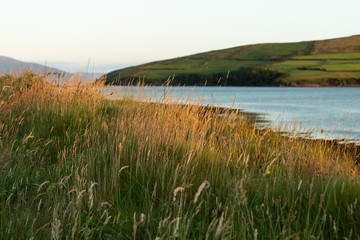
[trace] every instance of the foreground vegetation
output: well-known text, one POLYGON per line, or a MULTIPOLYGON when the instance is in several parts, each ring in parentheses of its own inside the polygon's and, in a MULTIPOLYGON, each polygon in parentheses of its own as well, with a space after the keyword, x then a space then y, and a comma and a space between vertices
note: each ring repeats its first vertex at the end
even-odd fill
POLYGON ((360 179, 357 162, 358 154, 352 146, 341 146, 315 141, 287 138, 268 130, 258 131, 237 113, 229 113, 226 118, 213 116, 219 110, 207 111, 197 105, 153 104, 136 101, 129 95, 117 100, 108 100, 98 93, 100 88, 78 84, 55 87, 49 84, 40 76, 27 73, 20 77, 1 76, 0 84, 0 239, 197 239, 360 239, 360 179))
POLYGON ((106 84, 126 84, 131 81, 136 83, 139 79, 149 84, 161 85, 170 77, 176 76, 170 84, 177 85, 205 85, 258 86, 276 86, 280 85, 287 86, 302 86, 312 84, 328 86, 360 85, 360 70, 359 66, 360 54, 360 35, 350 37, 317 41, 312 41, 289 43, 274 43, 250 45, 214 51, 140 65, 111 72, 106 75, 106 84), (262 77, 263 81, 252 81, 254 78, 247 78, 245 82, 243 78, 236 77, 246 75, 249 69, 258 72, 273 72, 262 77), (224 75, 237 80, 229 82, 227 78, 219 77, 224 75), (199 81, 190 81, 195 75, 199 81), (275 80, 272 76, 278 76, 275 80))

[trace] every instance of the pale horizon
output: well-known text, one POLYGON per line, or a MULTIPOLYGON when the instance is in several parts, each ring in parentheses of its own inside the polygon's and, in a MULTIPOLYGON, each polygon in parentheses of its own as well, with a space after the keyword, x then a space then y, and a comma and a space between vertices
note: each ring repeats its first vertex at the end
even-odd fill
POLYGON ((315 1, 306 0, 296 4, 285 0, 269 1, 264 0, 252 1, 237 1, 233 0, 215 1, 191 1, 173 2, 161 0, 149 1, 86 1, 64 1, 55 3, 42 0, 28 1, 21 0, 14 2, 4 2, 0 10, 0 20, 2 24, 2 36, 0 40, 0 55, 28 62, 55 64, 56 67, 73 71, 77 68, 110 69, 119 66, 125 67, 158 60, 180 57, 197 53, 251 44, 271 42, 295 42, 343 37, 360 34, 358 27, 359 23, 358 14, 360 3, 354 0, 336 1, 315 1))

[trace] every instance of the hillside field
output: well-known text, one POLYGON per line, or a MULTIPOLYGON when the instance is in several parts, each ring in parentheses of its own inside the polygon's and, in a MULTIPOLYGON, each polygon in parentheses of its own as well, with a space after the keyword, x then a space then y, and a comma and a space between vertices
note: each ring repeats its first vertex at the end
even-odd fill
MULTIPOLYGON (((278 77, 265 80, 275 86, 293 86, 309 84, 328 85, 360 85, 360 36, 353 36, 351 37, 318 41, 312 41, 292 43, 278 43, 260 44, 244 46, 214 51, 161 61, 154 62, 142 65, 122 69, 109 73, 105 76, 107 84, 117 84, 141 81, 150 84, 159 85, 163 84, 169 79, 177 79, 176 84, 187 83, 186 78, 202 75, 198 79, 206 78, 208 81, 199 81, 196 85, 201 85, 205 82, 209 85, 224 85, 228 83, 223 79, 219 81, 218 77, 222 75, 231 76, 232 72, 242 72, 244 68, 268 70, 280 73, 272 75, 278 77)), ((240 78, 238 82, 233 81, 232 85, 247 85, 247 82, 240 78)), ((255 84, 249 78, 249 85, 255 84)))

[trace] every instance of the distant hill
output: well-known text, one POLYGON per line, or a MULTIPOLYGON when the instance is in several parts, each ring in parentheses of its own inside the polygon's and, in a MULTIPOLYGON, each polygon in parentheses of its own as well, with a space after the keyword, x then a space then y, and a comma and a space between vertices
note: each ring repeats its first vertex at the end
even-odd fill
POLYGON ((113 71, 105 75, 107 84, 115 84, 136 82, 140 79, 148 84, 161 85, 171 78, 170 84, 177 85, 218 85, 271 86, 288 85, 292 86, 305 85, 360 85, 360 35, 348 37, 315 41, 309 41, 289 43, 269 43, 249 45, 191 55, 183 57, 154 62, 113 71))
POLYGON ((25 62, 21 61, 8 57, 4 56, 0 56, 0 73, 5 74, 3 73, 7 73, 10 71, 16 72, 20 70, 25 70, 30 69, 34 71, 44 72, 45 70, 50 71, 62 73, 66 73, 65 71, 58 69, 50 67, 46 67, 43 65, 35 63, 29 62, 25 62))
MULTIPOLYGON (((5 74, 11 72, 17 72, 21 71, 30 70, 34 72, 41 73, 45 72, 45 70, 48 72, 59 73, 63 73, 61 74, 66 75, 67 78, 69 78, 74 75, 74 74, 60 69, 48 66, 45 66, 37 63, 27 62, 20 61, 9 57, 4 56, 0 56, 0 75, 5 74)), ((104 74, 93 72, 76 72, 84 79, 95 79, 100 77, 104 74)), ((65 80, 67 79, 62 78, 65 80)))

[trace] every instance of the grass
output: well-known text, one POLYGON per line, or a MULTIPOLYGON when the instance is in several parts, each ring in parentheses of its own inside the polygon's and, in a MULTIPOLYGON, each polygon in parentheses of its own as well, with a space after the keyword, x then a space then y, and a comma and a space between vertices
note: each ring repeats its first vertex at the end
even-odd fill
POLYGON ((264 65, 270 63, 270 61, 263 61, 259 60, 253 61, 245 61, 227 60, 212 60, 211 62, 210 60, 206 66, 207 71, 213 71, 212 69, 216 70, 213 72, 225 72, 228 70, 236 70, 242 67, 252 67, 264 65))
MULTIPOLYGON (((295 70, 290 73, 287 77, 283 80, 289 83, 293 82, 297 83, 301 83, 302 80, 306 84, 312 84, 310 83, 326 86, 326 85, 333 86, 345 85, 354 84, 358 85, 358 79, 360 79, 360 73, 358 72, 345 72, 347 71, 339 72, 324 71, 314 70, 295 70), (339 82, 344 82, 343 84, 334 84, 330 82, 326 82, 330 79, 331 80, 335 80, 339 82), (354 83, 350 82, 354 79, 354 83), (350 81, 349 84, 345 81, 350 81)), ((321 69, 324 66, 320 66, 321 69)))
POLYGON ((318 41, 315 41, 314 44, 311 54, 315 55, 319 54, 340 53, 338 54, 346 53, 350 53, 359 52, 360 39, 360 35, 354 35, 354 36, 338 38, 334 39, 330 39, 318 41))
POLYGON ((121 76, 121 79, 125 79, 131 76, 136 78, 140 77, 142 79, 145 75, 145 79, 158 79, 165 80, 174 75, 183 74, 213 74, 237 70, 242 67, 251 67, 264 65, 270 63, 270 61, 241 61, 237 60, 217 59, 213 60, 199 59, 182 59, 174 61, 168 61, 161 64, 148 64, 136 69, 131 68, 132 72, 128 72, 125 70, 121 76))
POLYGON ((202 59, 230 59, 253 60, 264 60, 284 58, 295 55, 309 54, 313 46, 313 42, 309 41, 310 42, 284 43, 271 43, 250 45, 237 47, 226 49, 201 53, 189 56, 189 57, 193 58, 202 59))
POLYGON ((331 71, 345 72, 354 71, 352 72, 360 71, 360 61, 358 60, 325 60, 322 65, 315 66, 315 68, 321 68, 322 70, 331 71))
MULTIPOLYGON (((351 145, 341 146, 325 142, 288 138, 269 130, 256 130, 245 118, 229 112, 228 117, 213 117, 218 110, 206 111, 198 105, 154 104, 134 100, 134 96, 126 94, 119 100, 110 100, 102 97, 101 87, 76 83, 54 87, 41 76, 26 73, 20 77, 12 76, 0 76, 0 239, 9 239, 179 239, 351 239, 360 237, 360 213, 359 209, 360 179, 357 162, 358 154, 351 145)), ((165 99, 167 103, 176 103, 175 99, 165 99)))
POLYGON ((360 64, 328 64, 321 67, 327 71, 360 71, 360 64))
POLYGON ((348 59, 350 60, 326 60, 326 64, 332 64, 330 65, 335 64, 360 64, 360 60, 354 60, 348 59))
MULTIPOLYGON (((167 80, 175 75, 175 81, 179 83, 189 84, 190 75, 203 75, 204 78, 211 74, 223 75, 229 72, 238 70, 242 67, 251 68, 265 68, 272 71, 277 71, 287 76, 276 79, 283 84, 293 83, 297 86, 301 86, 309 84, 315 84, 327 86, 352 85, 358 85, 360 80, 359 69, 358 63, 360 59, 359 47, 360 43, 360 36, 349 37, 317 41, 312 41, 288 43, 270 43, 249 45, 201 53, 183 57, 154 62, 111 72, 106 75, 107 84, 119 84, 118 78, 127 84, 127 79, 140 78, 148 83, 159 85, 164 84, 167 80), (315 72, 320 69, 323 72, 315 72), (336 65, 334 61, 340 62, 336 65), (336 75, 332 72, 338 72, 336 75)), ((253 79, 249 79, 248 84, 242 79, 238 79, 232 82, 233 85, 247 85, 252 84, 253 79)), ((197 83, 195 80, 190 83, 198 86, 205 83, 200 79, 197 83)))
POLYGON ((272 70, 274 70, 282 72, 287 72, 287 73, 291 72, 300 68, 309 67, 316 67, 323 64, 324 61, 314 60, 287 60, 289 61, 284 61, 282 62, 270 64, 266 66, 268 68, 272 70))
POLYGON ((150 65, 143 68, 145 69, 182 69, 195 68, 203 66, 206 61, 205 59, 178 59, 180 60, 168 61, 170 62, 165 62, 162 64, 150 65))
POLYGON ((360 54, 359 52, 356 52, 352 53, 345 53, 327 54, 312 55, 302 56, 297 56, 292 59, 296 59, 303 60, 310 59, 318 59, 322 60, 335 59, 344 59, 351 60, 355 59, 359 60, 360 58, 360 54))
POLYGON ((255 59, 260 60, 260 59, 264 60, 269 59, 280 59, 291 56, 296 55, 301 55, 310 53, 313 43, 314 42, 299 42, 297 43, 279 43, 267 44, 253 45, 246 48, 241 51, 236 56, 236 58, 241 59, 255 59))
POLYGON ((285 61, 266 65, 268 69, 287 73, 287 75, 282 79, 285 83, 299 85, 316 84, 324 86, 335 86, 358 85, 360 77, 360 66, 356 60, 297 60, 294 59, 285 61))

